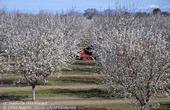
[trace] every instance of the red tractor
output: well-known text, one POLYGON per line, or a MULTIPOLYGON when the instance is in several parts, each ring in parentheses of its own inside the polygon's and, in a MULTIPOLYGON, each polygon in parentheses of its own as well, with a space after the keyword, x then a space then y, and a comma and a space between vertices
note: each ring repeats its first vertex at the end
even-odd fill
POLYGON ((83 49, 79 51, 79 54, 76 58, 79 60, 83 60, 88 61, 96 59, 93 57, 93 46, 89 46, 89 47, 83 49))

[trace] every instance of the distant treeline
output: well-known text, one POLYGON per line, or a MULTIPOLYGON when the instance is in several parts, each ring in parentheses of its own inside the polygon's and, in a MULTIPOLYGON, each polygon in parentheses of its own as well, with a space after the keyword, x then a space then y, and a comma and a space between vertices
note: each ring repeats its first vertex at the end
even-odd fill
MULTIPOLYGON (((73 9, 70 10, 66 12, 62 12, 60 13, 56 12, 55 15, 57 16, 64 15, 62 16, 70 15, 83 16, 87 18, 87 19, 91 19, 95 16, 109 16, 122 15, 137 16, 141 16, 156 15, 158 14, 164 16, 169 16, 170 14, 170 12, 166 11, 161 11, 161 9, 157 8, 151 9, 153 10, 149 12, 145 12, 139 11, 138 12, 134 11, 129 12, 129 11, 121 9, 117 10, 119 9, 115 10, 117 9, 107 9, 103 11, 100 11, 94 8, 89 8, 85 10, 83 11, 85 12, 79 12, 73 9)), ((45 14, 49 13, 47 14, 52 14, 51 12, 44 10, 40 10, 38 14, 47 13, 45 14)), ((14 11, 12 12, 8 12, 11 13, 23 13, 19 11, 14 11)), ((1 10, 1 12, 6 12, 5 10, 1 10)), ((26 14, 30 14, 32 13, 28 13, 26 14)))

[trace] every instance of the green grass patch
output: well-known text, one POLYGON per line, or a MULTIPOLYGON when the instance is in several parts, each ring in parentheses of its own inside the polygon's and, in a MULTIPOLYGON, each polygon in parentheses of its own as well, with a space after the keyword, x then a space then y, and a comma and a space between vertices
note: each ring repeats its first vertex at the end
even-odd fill
MULTIPOLYGON (((47 78, 48 82, 47 81, 46 85, 55 85, 61 83, 59 84, 63 83, 67 83, 65 84, 72 83, 77 83, 84 84, 82 83, 87 84, 99 84, 100 80, 99 78, 95 77, 80 77, 82 76, 78 77, 73 77, 75 76, 69 77, 61 77, 59 78, 55 76, 51 76, 47 78)), ((26 81, 19 82, 19 78, 17 79, 18 78, 6 77, 8 78, 4 78, 0 80, 0 83, 2 83, 2 86, 8 86, 6 85, 11 86, 27 86, 28 84, 27 85, 26 81)), ((41 84, 41 83, 38 85, 43 85, 45 84, 41 84)), ((83 73, 86 74, 90 74, 88 73, 83 73)), ((67 74, 71 74, 73 73, 69 73, 67 74)))
POLYGON ((74 65, 78 65, 87 66, 85 65, 91 66, 95 66, 96 64, 96 62, 94 61, 85 61, 81 60, 77 60, 72 64, 74 65))
POLYGON ((79 71, 74 71, 68 70, 70 71, 62 71, 63 76, 64 75, 69 75, 67 74, 72 75, 87 75, 94 74, 92 72, 88 72, 84 71, 85 72, 79 71))
POLYGON ((91 77, 86 77, 88 78, 84 77, 59 77, 61 78, 53 77, 49 77, 48 80, 47 85, 54 85, 60 83, 78 83, 93 84, 99 84, 100 81, 99 78, 91 77))
MULTIPOLYGON (((36 96, 39 97, 53 97, 61 95, 74 96, 75 96, 83 98, 89 98, 93 97, 102 98, 106 98, 107 91, 100 89, 45 89, 45 90, 43 89, 41 90, 36 90, 36 96)), ((0 96, 19 97, 31 97, 32 94, 31 89, 29 90, 20 90, 6 91, 5 93, 1 93, 0 96)))
POLYGON ((47 90, 52 92, 51 93, 55 94, 70 95, 68 96, 72 95, 70 96, 76 96, 84 98, 90 98, 94 97, 101 98, 106 98, 107 96, 107 98, 109 97, 105 94, 108 94, 107 91, 100 89, 96 89, 98 88, 94 89, 84 89, 86 90, 82 89, 51 89, 47 90))
POLYGON ((75 65, 71 65, 70 67, 62 69, 63 72, 68 71, 72 71, 85 72, 90 72, 95 73, 97 68, 94 66, 83 66, 75 65))
POLYGON ((12 85, 18 81, 18 79, 17 78, 9 77, 5 77, 2 79, 0 79, 0 83, 4 85, 12 85))

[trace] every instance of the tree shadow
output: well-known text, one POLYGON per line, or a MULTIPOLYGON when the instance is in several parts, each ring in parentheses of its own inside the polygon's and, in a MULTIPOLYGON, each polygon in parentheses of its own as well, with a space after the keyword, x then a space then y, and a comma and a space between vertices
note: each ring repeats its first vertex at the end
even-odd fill
POLYGON ((21 101, 26 98, 28 98, 28 96, 17 96, 5 94, 1 94, 3 95, 0 95, 0 101, 21 101))
POLYGON ((150 109, 153 110, 170 110, 170 103, 161 103, 160 107, 156 109, 150 109))
POLYGON ((102 98, 106 98, 107 99, 111 97, 109 96, 107 91, 106 90, 96 89, 89 89, 85 90, 81 89, 77 90, 78 89, 73 90, 75 89, 50 89, 49 91, 53 93, 54 94, 61 94, 74 96, 78 96, 84 98, 95 98, 93 97, 102 98))

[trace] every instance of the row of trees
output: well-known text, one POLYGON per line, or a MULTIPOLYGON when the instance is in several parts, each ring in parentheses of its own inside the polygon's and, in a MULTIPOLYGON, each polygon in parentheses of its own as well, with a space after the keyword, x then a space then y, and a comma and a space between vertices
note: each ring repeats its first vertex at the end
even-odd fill
POLYGON ((170 49, 169 51, 170 42, 167 40, 170 39, 170 28, 168 28, 170 24, 169 17, 153 16, 145 17, 123 16, 115 16, 113 17, 101 17, 93 19, 93 26, 92 30, 94 42, 96 46, 96 50, 100 59, 99 63, 103 69, 99 72, 105 75, 104 83, 109 90, 112 94, 124 97, 132 98, 139 107, 140 110, 148 110, 150 105, 151 99, 155 100, 155 98, 161 94, 170 95, 170 88, 168 87, 170 83, 170 49))
POLYGON ((45 80, 49 75, 53 74, 57 74, 60 72, 61 68, 67 66, 71 61, 73 57, 73 52, 75 51, 77 43, 78 43, 80 38, 83 33, 83 27, 85 23, 85 18, 76 16, 55 16, 48 14, 40 13, 42 14, 36 15, 21 14, 19 13, 15 14, 11 14, 2 12, 0 15, 0 38, 2 39, 0 43, 1 48, 1 59, 5 59, 9 60, 4 63, 8 63, 5 67, 1 60, 0 66, 1 72, 2 74, 6 70, 12 70, 16 74, 21 74, 32 87, 33 99, 35 101, 35 86, 39 83, 45 80))
POLYGON ((170 15, 170 13, 166 12, 162 12, 160 8, 157 8, 153 9, 151 13, 141 12, 129 12, 126 10, 121 9, 119 10, 105 9, 107 10, 101 11, 101 12, 96 9, 91 8, 86 10, 85 10, 83 14, 87 19, 91 19, 96 16, 114 16, 118 13, 124 15, 131 15, 142 16, 146 15, 145 16, 150 14, 157 15, 155 14, 166 15, 164 16, 169 15, 170 15))
MULTIPOLYGON (((87 18, 88 19, 92 19, 93 17, 100 16, 114 16, 118 14, 120 15, 120 14, 122 15, 135 16, 133 15, 138 16, 145 16, 156 15, 169 16, 170 14, 169 12, 165 11, 161 11, 161 9, 160 8, 156 8, 152 9, 153 10, 149 13, 150 12, 146 13, 148 12, 142 12, 138 11, 140 12, 131 11, 131 12, 126 9, 121 8, 119 9, 107 9, 103 11, 100 11, 94 8, 91 8, 84 10, 84 13, 81 13, 74 10, 72 10, 67 13, 66 14, 66 15, 70 15, 75 14, 73 15, 83 16, 87 18)), ((61 14, 56 14, 59 15, 61 14)), ((62 14, 64 14, 63 12, 62 14)))
POLYGON ((11 70, 15 73, 21 74, 32 87, 33 96, 33 100, 35 100, 35 87, 40 81, 44 81, 51 74, 59 73, 61 69, 69 64, 74 58, 73 54, 77 48, 77 44, 82 41, 82 36, 87 37, 95 47, 95 52, 99 59, 97 62, 100 66, 100 73, 104 74, 104 83, 112 94, 119 94, 119 96, 128 97, 134 99, 139 106, 140 110, 146 110, 148 109, 152 98, 155 97, 161 93, 169 95, 169 90, 168 85, 170 82, 170 31, 170 16, 146 16, 142 17, 134 16, 117 15, 113 16, 95 16, 92 20, 88 20, 81 16, 78 16, 74 14, 55 16, 50 14, 41 13, 37 15, 14 13, 16 14, 1 12, 0 15, 0 50, 0 72, 2 73, 7 70, 11 70))

